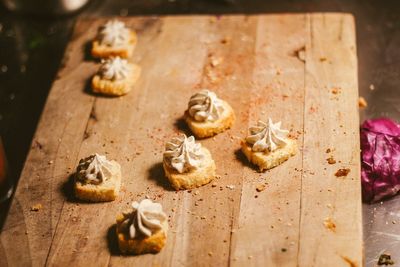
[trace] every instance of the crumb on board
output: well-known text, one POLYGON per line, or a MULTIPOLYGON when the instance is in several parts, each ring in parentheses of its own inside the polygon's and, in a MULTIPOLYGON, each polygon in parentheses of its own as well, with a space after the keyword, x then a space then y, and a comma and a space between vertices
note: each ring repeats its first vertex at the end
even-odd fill
POLYGON ((350 267, 357 267, 357 264, 352 260, 346 256, 341 256, 344 261, 349 264, 350 267))
POLYGON ((341 168, 343 169, 338 169, 335 174, 336 177, 345 177, 350 173, 350 169, 346 168, 341 168))
POLYGON ((222 38, 224 39, 221 39, 220 43, 223 44, 228 44, 230 42, 230 38, 226 37, 222 38))
POLYGON ((227 188, 231 190, 235 189, 235 186, 233 185, 226 185, 226 189, 227 188))
POLYGON ((319 61, 320 59, 320 62, 323 62, 327 60, 327 58, 325 57, 320 57, 319 61))
POLYGON ((221 64, 223 60, 223 58, 221 57, 211 56, 210 61, 211 66, 214 67, 215 67, 221 64))
POLYGON ((261 192, 265 190, 266 189, 266 185, 265 184, 261 184, 257 186, 256 189, 257 192, 261 192))
POLYGON ((326 228, 333 232, 336 232, 336 225, 332 219, 333 218, 326 218, 323 223, 325 227, 326 228))
POLYGON ((368 105, 368 104, 364 97, 359 97, 358 101, 358 105, 360 109, 366 108, 368 105))
POLYGON ((325 160, 329 163, 327 164, 335 164, 336 162, 336 160, 332 157, 334 156, 331 156, 325 160))
POLYGON ((334 89, 333 87, 331 91, 333 95, 334 93, 335 95, 340 93, 340 89, 336 87, 334 87, 334 89))
POLYGON ((381 265, 394 265, 394 261, 391 259, 391 255, 386 253, 384 253, 379 256, 378 263, 376 264, 381 265))
POLYGON ((42 204, 38 203, 39 204, 36 204, 32 206, 31 206, 30 210, 33 211, 37 212, 38 211, 41 209, 42 209, 42 204))

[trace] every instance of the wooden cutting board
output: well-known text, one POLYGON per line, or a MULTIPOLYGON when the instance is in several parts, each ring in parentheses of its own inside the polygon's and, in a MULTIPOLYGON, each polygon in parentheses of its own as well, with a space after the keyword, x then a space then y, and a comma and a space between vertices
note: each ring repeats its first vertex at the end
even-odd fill
POLYGON ((100 65, 88 55, 90 42, 105 19, 79 21, 67 49, 63 65, 51 90, 39 124, 1 237, 0 266, 107 266, 305 266, 363 266, 361 211, 357 66, 354 20, 349 14, 282 14, 249 16, 190 16, 125 18, 127 24, 137 30, 140 39, 132 60, 142 66, 142 76, 131 92, 124 97, 110 98, 92 95, 88 87, 89 81, 100 65), (202 87, 210 88, 233 106, 237 119, 233 129, 200 142, 212 152, 220 177, 215 183, 190 191, 174 192, 164 178, 161 162, 165 142, 180 132, 189 132, 181 118, 191 95, 202 87), (169 216, 170 229, 167 244, 158 255, 122 256, 118 253, 114 232, 115 215, 134 201, 147 196, 160 202, 169 216), (269 117, 283 124, 297 138, 300 151, 296 156, 270 171, 260 173, 248 163, 239 149, 239 140, 246 135, 248 126, 269 117), (80 159, 96 152, 121 162, 123 173, 122 191, 116 202, 87 205, 74 199, 67 181, 80 159), (342 168, 350 169, 348 176, 336 177, 335 173, 342 168), (41 208, 34 212, 31 207, 39 204, 41 208), (326 162, 332 156, 336 164, 326 162))

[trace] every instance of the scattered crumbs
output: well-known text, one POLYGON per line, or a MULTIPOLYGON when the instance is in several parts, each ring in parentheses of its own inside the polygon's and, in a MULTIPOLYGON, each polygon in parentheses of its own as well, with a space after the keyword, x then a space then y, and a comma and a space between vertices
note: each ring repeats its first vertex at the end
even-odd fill
POLYGON ((396 224, 396 221, 394 220, 393 219, 392 224, 396 224))
POLYGON ((266 189, 266 185, 265 184, 261 184, 257 186, 256 189, 257 192, 261 192, 265 190, 266 189))
POLYGON ((350 267, 357 267, 357 264, 352 260, 345 256, 341 256, 344 261, 348 263, 350 267))
POLYGON ((222 241, 225 243, 227 243, 227 240, 225 239, 222 241))
POLYGON ((327 150, 326 148, 326 153, 330 153, 332 151, 329 147, 327 150))
POLYGON ((287 250, 287 248, 281 248, 281 252, 286 252, 287 250))
POLYGON ((50 165, 54 163, 54 162, 55 161, 51 160, 47 163, 50 165))
POLYGON ((325 57, 320 57, 319 61, 320 59, 320 62, 324 62, 328 59, 325 57))
POLYGON ((250 255, 249 254, 248 259, 252 259, 254 257, 250 255))
POLYGON ((211 186, 213 187, 217 187, 218 184, 214 182, 214 184, 213 182, 211 186))
POLYGON ((198 195, 199 193, 199 191, 197 189, 194 193, 194 195, 198 195))
POLYGON ((340 93, 340 89, 335 87, 334 88, 333 87, 331 91, 333 95, 334 93, 335 95, 340 93))
POLYGON ((41 209, 42 209, 42 204, 38 203, 40 204, 36 204, 30 207, 32 208, 29 210, 37 212, 38 211, 41 209))
POLYGON ((228 185, 225 187, 231 190, 235 189, 235 186, 233 185, 228 185))
POLYGON ((332 231, 332 232, 336 232, 336 225, 331 218, 326 218, 323 223, 325 227, 326 228, 332 231))
POLYGON ((206 215, 205 217, 204 215, 200 217, 200 219, 205 220, 206 219, 206 215))
POLYGON ((360 109, 366 108, 368 105, 368 104, 364 97, 359 97, 358 101, 358 105, 360 109))
POLYGON ((350 169, 346 168, 342 168, 344 169, 338 169, 335 174, 336 177, 345 177, 350 173, 350 169))
POLYGON ((332 157, 334 156, 331 156, 327 159, 325 160, 330 164, 335 164, 336 162, 336 160, 332 157))
POLYGON ((219 175, 215 175, 215 179, 220 179, 222 177, 219 175))
POLYGON ((213 254, 211 251, 210 252, 209 250, 208 254, 211 258, 213 254))
POLYGON ((394 261, 391 259, 391 255, 386 253, 384 253, 379 256, 378 263, 376 264, 381 265, 394 265, 394 261))

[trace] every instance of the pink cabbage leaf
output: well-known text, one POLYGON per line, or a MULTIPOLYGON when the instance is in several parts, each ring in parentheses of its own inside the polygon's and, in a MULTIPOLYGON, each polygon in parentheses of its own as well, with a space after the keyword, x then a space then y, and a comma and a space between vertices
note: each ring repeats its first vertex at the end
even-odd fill
POLYGON ((361 152, 362 168, 361 172, 362 188, 363 202, 375 202, 387 197, 397 194, 400 189, 400 124, 386 118, 366 120, 361 127, 361 152))

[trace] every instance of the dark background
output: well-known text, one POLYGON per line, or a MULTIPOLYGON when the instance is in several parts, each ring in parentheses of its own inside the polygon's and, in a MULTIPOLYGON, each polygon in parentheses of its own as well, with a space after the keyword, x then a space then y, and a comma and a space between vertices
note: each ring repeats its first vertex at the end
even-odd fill
MULTIPOLYGON (((9 13, 4 7, 0 6, 0 135, 3 141, 12 176, 15 180, 19 176, 48 93, 61 61, 65 47, 71 34, 74 23, 78 18, 89 17, 123 15, 121 16, 183 14, 237 14, 319 12, 345 12, 354 14, 356 21, 360 96, 365 97, 369 106, 359 114, 362 121, 367 118, 387 116, 400 122, 400 0, 384 1, 377 0, 357 1, 344 0, 340 1, 318 0, 311 1, 301 0, 246 0, 93 0, 80 12, 67 16, 58 16, 48 17, 9 13)), ((383 204, 363 205, 364 225, 364 237, 366 249, 366 266, 374 266, 376 259, 382 251, 388 251, 400 263, 400 213, 393 213, 400 210, 399 196, 383 204), (399 223, 392 223, 397 218, 399 223)), ((6 207, 0 207, 0 226, 2 216, 5 212, 6 207)))

